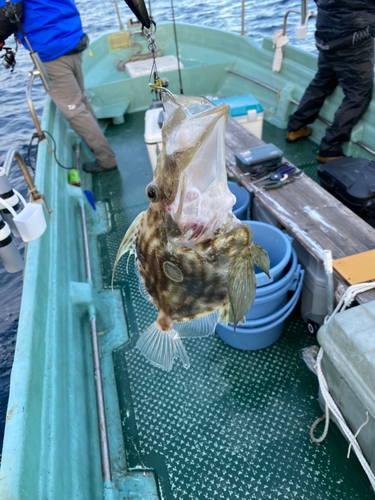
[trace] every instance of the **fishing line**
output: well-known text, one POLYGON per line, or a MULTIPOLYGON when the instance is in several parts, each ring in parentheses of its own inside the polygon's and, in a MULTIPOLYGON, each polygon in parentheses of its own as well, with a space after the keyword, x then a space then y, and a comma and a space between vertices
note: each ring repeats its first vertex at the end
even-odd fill
POLYGON ((173 0, 171 0, 172 15, 173 19, 174 33, 175 38, 176 52, 178 65, 178 69, 180 88, 180 93, 183 94, 182 80, 181 76, 181 72, 179 56, 178 44, 175 19, 174 11, 173 0))

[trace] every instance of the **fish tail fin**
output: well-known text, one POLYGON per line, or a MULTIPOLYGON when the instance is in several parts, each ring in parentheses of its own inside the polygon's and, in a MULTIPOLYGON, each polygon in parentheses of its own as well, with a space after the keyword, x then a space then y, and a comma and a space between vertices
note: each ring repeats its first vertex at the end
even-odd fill
POLYGON ((254 302, 256 290, 256 280, 253 261, 248 247, 239 252, 236 258, 233 260, 228 273, 228 281, 227 285, 230 302, 229 322, 233 322, 235 331, 237 324, 244 316, 254 302))
POLYGON ((259 245, 253 242, 250 248, 251 255, 255 265, 256 265, 270 278, 269 272, 270 268, 270 260, 267 252, 264 248, 259 245))
POLYGON ((174 359, 178 357, 180 358, 185 368, 189 368, 190 362, 186 351, 178 334, 175 330, 168 332, 163 331, 158 328, 155 322, 141 335, 137 342, 136 346, 149 362, 155 366, 167 371, 172 370, 174 359))
POLYGON ((217 324, 219 320, 219 308, 217 310, 209 314, 194 319, 190 321, 175 323, 174 327, 177 332, 181 338, 204 337, 208 336, 214 333, 217 324))
MULTIPOLYGON (((132 254, 136 256, 135 244, 141 220, 145 212, 141 212, 134 220, 128 229, 121 243, 116 256, 113 269, 111 283, 112 292, 113 290, 114 275, 118 263, 120 259, 126 252, 130 252, 129 259, 132 254)), ((128 264, 127 267, 128 270, 128 264)))

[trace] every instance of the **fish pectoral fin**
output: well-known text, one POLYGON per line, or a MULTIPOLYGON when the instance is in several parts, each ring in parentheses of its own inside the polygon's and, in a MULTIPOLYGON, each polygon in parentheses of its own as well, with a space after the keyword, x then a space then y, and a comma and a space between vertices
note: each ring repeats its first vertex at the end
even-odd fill
POLYGON ((214 333, 217 324, 219 320, 219 308, 217 310, 209 314, 194 319, 190 321, 179 322, 174 324, 174 329, 179 333, 180 338, 197 337, 205 337, 210 335, 214 333))
POLYGON ((130 226, 125 234, 123 239, 119 247, 116 257, 113 269, 112 276, 111 285, 113 291, 113 282, 114 278, 115 270, 120 259, 125 253, 130 252, 130 255, 136 255, 136 251, 135 247, 136 243, 136 239, 141 221, 145 212, 144 210, 136 217, 130 226))
POLYGON ((253 242, 250 248, 251 255, 253 259, 254 264, 258 266, 262 271, 266 273, 266 275, 270 278, 269 272, 270 266, 270 260, 267 252, 264 248, 259 245, 253 242))
POLYGON ((174 359, 178 357, 180 358, 184 367, 189 369, 190 363, 189 358, 178 333, 174 330, 167 332, 160 330, 157 326, 155 322, 141 335, 137 342, 136 346, 151 364, 166 371, 170 371, 173 366, 174 359))
POLYGON ((238 323, 246 313, 254 302, 256 290, 256 281, 253 261, 249 250, 247 249, 239 253, 237 257, 232 263, 229 269, 227 286, 230 301, 229 322, 233 323, 235 328, 238 323))

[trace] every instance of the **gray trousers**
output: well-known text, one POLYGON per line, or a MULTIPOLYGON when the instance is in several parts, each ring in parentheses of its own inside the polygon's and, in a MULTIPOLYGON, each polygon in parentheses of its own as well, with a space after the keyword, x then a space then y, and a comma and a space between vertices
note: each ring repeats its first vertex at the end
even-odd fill
POLYGON ((93 109, 85 93, 82 69, 82 53, 77 54, 62 56, 55 60, 43 63, 47 73, 54 88, 48 93, 63 115, 69 122, 72 128, 86 143, 93 153, 98 163, 104 168, 111 168, 117 165, 115 154, 100 129, 93 109))

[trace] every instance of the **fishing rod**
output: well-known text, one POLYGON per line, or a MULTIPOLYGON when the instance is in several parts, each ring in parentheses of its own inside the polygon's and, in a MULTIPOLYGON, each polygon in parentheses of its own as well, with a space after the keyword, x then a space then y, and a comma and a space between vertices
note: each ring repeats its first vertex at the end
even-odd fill
POLYGON ((145 27, 149 30, 152 22, 153 21, 151 21, 145 5, 144 0, 125 0, 125 2, 132 11, 136 17, 142 25, 142 28, 145 27))

